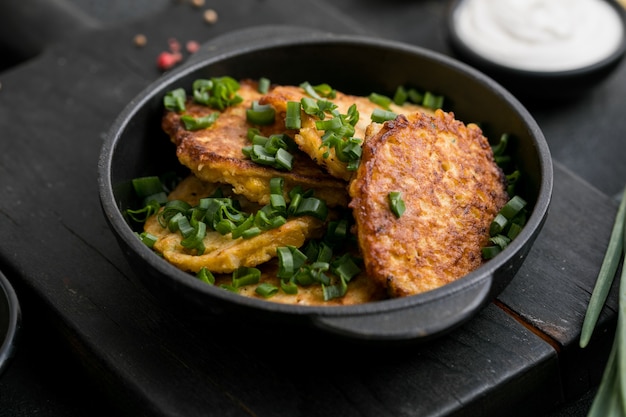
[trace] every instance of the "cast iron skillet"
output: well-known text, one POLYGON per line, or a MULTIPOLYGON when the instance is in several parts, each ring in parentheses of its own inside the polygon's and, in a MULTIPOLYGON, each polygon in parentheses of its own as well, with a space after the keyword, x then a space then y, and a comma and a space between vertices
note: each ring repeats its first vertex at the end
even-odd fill
POLYGON ((440 335, 467 321, 504 289, 521 265, 546 218, 551 197, 553 176, 550 152, 541 131, 526 109, 510 94, 488 77, 459 62, 433 52, 405 44, 359 36, 350 36, 298 31, 291 28, 259 27, 210 41, 200 54, 185 65, 161 77, 132 100, 115 121, 102 148, 99 166, 99 188, 103 211, 129 262, 142 282, 167 306, 191 317, 210 320, 216 317, 247 321, 284 321, 356 341, 423 341, 440 335), (392 94, 398 85, 413 86, 445 95, 447 102, 446 110, 452 110, 461 120, 481 123, 488 137, 498 138, 505 131, 514 138, 511 151, 519 167, 525 174, 523 186, 519 191, 534 208, 521 234, 502 252, 477 270, 449 285, 420 295, 353 306, 321 307, 286 305, 248 298, 203 283, 167 263, 140 242, 122 214, 122 209, 136 207, 130 183, 133 178, 148 175, 157 175, 180 167, 171 144, 160 128, 163 95, 174 88, 183 87, 189 92, 194 79, 228 75, 236 79, 268 77, 272 82, 297 85, 306 80, 313 84, 326 83, 344 92, 367 95, 372 92, 392 94))

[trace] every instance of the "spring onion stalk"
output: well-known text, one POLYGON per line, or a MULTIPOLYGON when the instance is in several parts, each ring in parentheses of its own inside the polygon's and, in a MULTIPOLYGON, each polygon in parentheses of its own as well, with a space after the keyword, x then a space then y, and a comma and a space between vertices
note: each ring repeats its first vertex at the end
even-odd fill
MULTIPOLYGON (((626 371, 626 268, 622 268, 619 287, 619 299, 617 327, 612 347, 598 390, 587 415, 589 417, 626 416, 626 382, 623 377, 626 371)), ((622 199, 614 225, 613 231, 620 228, 618 238, 621 242, 621 251, 612 253, 614 249, 612 232, 605 258, 607 262, 607 268, 612 268, 612 263, 614 258, 620 259, 626 252, 626 227, 624 223, 626 216, 624 209, 626 198, 626 192, 622 199)), ((588 312, 598 313, 604 303, 604 299, 601 299, 602 295, 598 297, 599 302, 594 300, 597 288, 599 293, 604 291, 604 284, 600 285, 600 281, 609 281, 608 287, 615 276, 601 274, 592 293, 593 307, 591 300, 588 308, 588 312)), ((590 323, 586 329, 587 315, 583 324, 585 339, 581 338, 581 347, 584 347, 582 342, 587 342, 593 329, 590 323)), ((603 261, 601 272, 605 265, 603 261)))
MULTIPOLYGON (((622 198, 617 212, 607 248, 596 281, 586 312, 582 328, 580 342, 580 346, 584 348, 588 344, 603 306, 605 302, 609 292, 619 264, 620 259, 624 250, 624 241, 626 210, 626 193, 622 198)), ((626 308, 626 300, 624 305, 626 308)))

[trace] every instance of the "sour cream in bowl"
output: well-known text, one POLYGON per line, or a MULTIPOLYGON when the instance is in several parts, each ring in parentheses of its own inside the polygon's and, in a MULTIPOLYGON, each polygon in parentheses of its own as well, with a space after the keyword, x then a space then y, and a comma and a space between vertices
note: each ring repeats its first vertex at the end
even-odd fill
POLYGON ((615 1, 607 0, 453 0, 448 15, 448 39, 454 51, 463 60, 491 75, 514 92, 524 96, 547 97, 567 97, 580 94, 606 77, 621 61, 626 50, 626 22, 624 9, 615 1))

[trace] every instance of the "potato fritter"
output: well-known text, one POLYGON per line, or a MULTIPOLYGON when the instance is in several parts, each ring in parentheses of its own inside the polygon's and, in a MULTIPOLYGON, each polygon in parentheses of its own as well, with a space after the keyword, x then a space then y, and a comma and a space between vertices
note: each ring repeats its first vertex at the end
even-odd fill
MULTIPOLYGON (((215 273, 224 273, 231 272, 242 266, 252 267, 263 263, 276 256, 276 247, 289 245, 299 247, 308 239, 321 237, 325 228, 323 222, 310 216, 291 218, 281 227, 265 231, 254 237, 233 239, 230 233, 225 235, 215 231, 208 231, 204 239, 205 250, 202 256, 186 249, 181 244, 182 236, 177 232, 172 232, 167 228, 162 227, 158 220, 157 215, 152 215, 144 225, 144 231, 156 236, 157 240, 153 247, 155 251, 161 253, 166 260, 182 270, 187 271, 198 272, 203 266, 215 273)), ((168 196, 168 200, 182 200, 193 206, 197 205, 200 199, 210 196, 219 188, 219 184, 207 183, 194 176, 189 176, 180 183, 168 196)), ((251 212, 258 210, 259 206, 240 197, 238 200, 242 208, 247 208, 251 212)))
MULTIPOLYGON (((333 177, 306 155, 299 152, 295 154, 294 166, 291 171, 285 171, 266 166, 259 165, 243 156, 242 148, 250 144, 246 134, 250 126, 246 120, 246 111, 254 100, 258 100, 261 96, 257 89, 257 83, 250 81, 242 81, 238 93, 243 99, 242 103, 229 107, 222 112, 216 122, 209 128, 193 131, 186 130, 180 119, 183 114, 188 114, 198 118, 217 111, 203 105, 197 104, 190 100, 186 104, 186 109, 184 113, 169 111, 163 116, 162 127, 176 146, 176 151, 179 161, 204 181, 230 184, 235 192, 244 196, 250 200, 262 204, 268 203, 270 193, 269 182, 271 178, 282 177, 285 181, 285 192, 298 185, 315 191, 315 196, 325 200, 329 206, 346 206, 348 201, 345 191, 346 183, 333 177)), ((265 129, 264 134, 268 135, 272 133, 265 129)), ((280 131, 274 133, 284 133, 280 131)))
POLYGON ((389 295, 394 297, 411 295, 431 290, 458 279, 480 266, 482 262, 481 249, 489 240, 489 227, 493 219, 508 198, 505 188, 505 177, 494 161, 491 147, 478 126, 455 120, 453 114, 437 110, 433 116, 419 111, 385 123, 378 129, 374 129, 364 143, 361 164, 349 188, 359 243, 368 276, 387 288, 389 295), (390 192, 400 192, 407 210, 398 218, 391 212, 388 198, 390 192))
MULTIPOLYGON (((318 118, 302 112, 302 127, 294 136, 295 141, 303 152, 307 154, 318 164, 324 167, 333 176, 347 181, 352 177, 353 171, 348 170, 345 163, 338 159, 334 150, 321 145, 324 132, 316 128, 315 123, 318 118)), ((374 109, 383 109, 380 105, 374 103, 367 97, 350 95, 337 91, 335 97, 323 99, 336 105, 339 113, 345 115, 353 104, 355 104, 360 116, 355 126, 354 138, 364 139, 367 127, 372 123, 371 118, 374 109)), ((304 97, 308 97, 307 93, 300 87, 292 86, 277 86, 259 101, 263 104, 270 104, 281 116, 276 120, 283 120, 286 112, 286 102, 291 101, 299 101, 304 97)), ((389 109, 397 114, 410 113, 416 111, 431 111, 423 107, 408 103, 402 106, 391 103, 389 109)))
MULTIPOLYGON (((144 225, 144 230, 158 238, 153 248, 169 262, 183 271, 198 272, 203 266, 215 274, 215 285, 229 285, 232 280, 231 272, 241 266, 257 267, 262 271, 260 283, 268 283, 280 288, 280 281, 277 277, 276 247, 290 245, 300 247, 306 240, 320 237, 324 226, 322 222, 309 216, 291 219, 282 227, 267 231, 258 236, 247 239, 232 239, 230 234, 222 235, 217 232, 209 232, 204 240, 205 254, 197 255, 183 247, 180 243, 182 239, 181 235, 161 226, 156 215, 152 215, 144 225)), ((365 303, 384 298, 386 291, 375 282, 371 280, 363 272, 349 282, 349 289, 345 296, 325 301, 321 285, 312 285, 300 287, 297 294, 290 294, 280 291, 269 300, 279 303, 306 305, 348 305, 365 303)), ((168 196, 168 200, 182 200, 193 206, 197 205, 201 199, 212 195, 219 188, 225 188, 219 184, 205 182, 192 175, 184 179, 168 196)), ((234 195, 229 198, 237 198, 242 208, 252 211, 261 208, 256 204, 248 201, 243 197, 234 195)), ((239 287, 239 294, 250 297, 262 297, 255 292, 256 285, 239 287)))

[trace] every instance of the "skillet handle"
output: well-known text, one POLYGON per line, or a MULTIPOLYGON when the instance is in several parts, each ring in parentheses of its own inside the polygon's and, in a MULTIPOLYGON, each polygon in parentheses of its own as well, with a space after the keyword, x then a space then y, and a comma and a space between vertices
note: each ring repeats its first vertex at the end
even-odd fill
POLYGON ((491 286, 493 277, 485 277, 450 294, 445 294, 445 286, 442 295, 432 297, 427 302, 389 310, 385 310, 385 302, 381 302, 380 309, 366 312, 347 315, 323 315, 315 316, 312 320, 314 325, 320 329, 354 339, 374 341, 404 341, 417 340, 424 341, 447 332, 463 324, 473 316, 489 302, 491 286))

